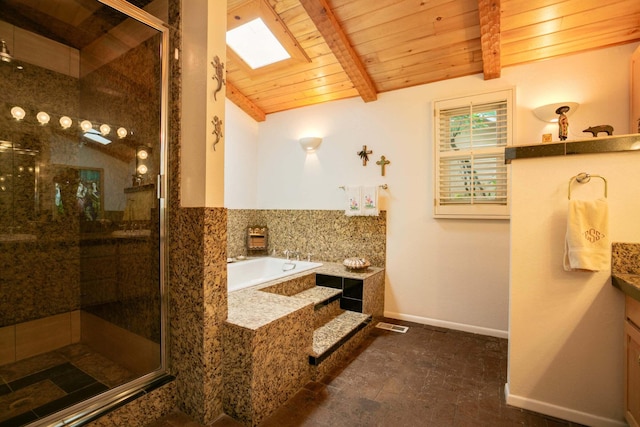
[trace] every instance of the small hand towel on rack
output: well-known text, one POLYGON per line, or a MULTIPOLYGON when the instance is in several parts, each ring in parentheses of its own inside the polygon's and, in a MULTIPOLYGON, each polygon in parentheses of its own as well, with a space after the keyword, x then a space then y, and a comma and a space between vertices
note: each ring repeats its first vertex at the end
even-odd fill
POLYGON ((364 186, 362 189, 362 199, 361 203, 362 209, 362 215, 369 216, 379 216, 378 201, 378 185, 374 186, 364 186))
POLYGON ((569 200, 564 259, 564 270, 569 271, 597 271, 608 270, 610 265, 610 255, 608 204, 606 198, 587 201, 581 200, 569 200))
POLYGON ((346 197, 346 201, 347 205, 345 209, 345 216, 357 216, 362 215, 362 206, 361 202, 362 198, 362 188, 359 186, 346 186, 345 189, 346 197))

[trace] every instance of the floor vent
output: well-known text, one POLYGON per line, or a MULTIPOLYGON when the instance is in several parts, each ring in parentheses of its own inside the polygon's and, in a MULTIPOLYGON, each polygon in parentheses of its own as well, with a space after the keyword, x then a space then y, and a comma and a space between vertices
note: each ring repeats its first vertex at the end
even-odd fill
POLYGON ((388 323, 380 322, 375 326, 378 328, 391 331, 402 333, 406 333, 408 329, 408 327, 407 326, 403 326, 395 325, 388 323))

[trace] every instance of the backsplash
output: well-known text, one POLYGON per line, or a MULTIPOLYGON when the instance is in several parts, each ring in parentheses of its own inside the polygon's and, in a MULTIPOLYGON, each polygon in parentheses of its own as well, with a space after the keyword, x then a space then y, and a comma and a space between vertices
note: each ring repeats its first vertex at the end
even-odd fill
POLYGON ((640 243, 613 243, 612 248, 612 269, 611 267, 612 274, 640 274, 640 243))
POLYGON ((267 226, 269 231, 268 249, 270 254, 275 248, 277 257, 282 257, 285 249, 299 251, 304 260, 310 252, 314 261, 340 262, 349 257, 363 257, 369 260, 372 266, 384 267, 386 260, 386 211, 381 211, 379 217, 369 216, 346 217, 343 210, 238 210, 228 209, 228 253, 230 257, 246 254, 246 229, 250 226, 267 226))

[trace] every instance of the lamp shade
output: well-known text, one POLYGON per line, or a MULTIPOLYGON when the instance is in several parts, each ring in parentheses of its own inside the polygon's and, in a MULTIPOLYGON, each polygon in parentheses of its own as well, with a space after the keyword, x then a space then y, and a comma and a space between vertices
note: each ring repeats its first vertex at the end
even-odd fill
POLYGON ((308 153, 314 152, 320 145, 322 141, 322 138, 318 137, 304 137, 299 140, 299 142, 303 150, 308 153))
POLYGON ((567 117, 574 113, 578 109, 579 104, 575 102, 559 102, 561 103, 556 103, 544 105, 533 109, 534 115, 541 120, 546 122, 550 122, 554 123, 558 121, 559 113, 556 112, 559 108, 565 106, 570 108, 565 114, 567 117))

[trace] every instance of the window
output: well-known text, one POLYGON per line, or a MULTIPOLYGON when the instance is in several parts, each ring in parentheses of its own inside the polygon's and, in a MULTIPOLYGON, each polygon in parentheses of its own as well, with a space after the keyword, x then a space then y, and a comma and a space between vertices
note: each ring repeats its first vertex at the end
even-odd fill
POLYGON ((504 219, 509 217, 509 207, 508 170, 504 160, 504 148, 512 144, 512 127, 513 89, 462 98, 434 101, 435 127, 435 162, 434 217, 439 218, 475 218, 504 219))

